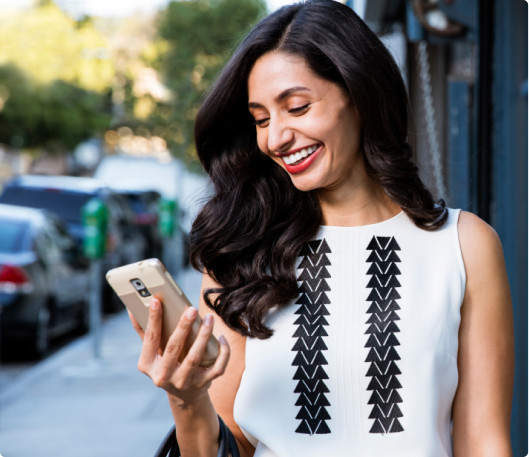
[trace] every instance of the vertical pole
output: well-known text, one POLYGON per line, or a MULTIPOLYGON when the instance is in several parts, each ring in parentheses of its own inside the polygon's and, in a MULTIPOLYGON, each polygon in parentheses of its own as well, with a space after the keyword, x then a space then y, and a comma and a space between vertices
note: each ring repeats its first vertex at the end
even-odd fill
POLYGON ((102 287, 101 274, 102 268, 100 259, 92 259, 90 263, 90 284, 91 284, 89 301, 90 319, 90 330, 93 346, 93 355, 95 359, 101 359, 101 299, 102 287))

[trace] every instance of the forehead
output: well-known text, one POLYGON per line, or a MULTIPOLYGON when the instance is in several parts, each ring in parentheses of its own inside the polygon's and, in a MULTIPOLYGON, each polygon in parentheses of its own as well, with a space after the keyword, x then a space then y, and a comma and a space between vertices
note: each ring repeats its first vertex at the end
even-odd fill
POLYGON ((270 52, 260 57, 255 63, 250 72, 248 80, 248 91, 249 101, 260 101, 261 98, 274 97, 293 87, 305 87, 310 91, 318 92, 332 83, 318 76, 308 65, 304 59, 298 56, 279 52, 270 52))

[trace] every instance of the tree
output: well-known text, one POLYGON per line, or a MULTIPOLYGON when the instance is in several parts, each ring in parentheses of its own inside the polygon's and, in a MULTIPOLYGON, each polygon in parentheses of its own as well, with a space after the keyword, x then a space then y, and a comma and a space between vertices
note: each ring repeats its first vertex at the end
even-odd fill
POLYGON ((89 20, 77 22, 67 16, 49 0, 43 0, 37 7, 29 11, 7 14, 0 25, 0 41, 2 45, 0 56, 0 142, 16 148, 45 148, 52 152, 60 152, 72 148, 81 141, 104 130, 110 122, 110 108, 109 97, 114 73, 113 64, 106 52, 106 41, 89 20))
POLYGON ((0 142, 4 143, 16 148, 44 148, 51 152, 60 152, 74 147, 83 140, 105 129, 110 121, 107 97, 81 88, 68 82, 57 80, 45 85, 38 84, 18 68, 12 65, 0 66, 0 142))
POLYGON ((191 0, 189 1, 172 1, 159 17, 159 37, 163 40, 159 43, 160 55, 150 63, 161 71, 169 88, 173 91, 173 97, 170 103, 160 104, 153 120, 163 126, 164 135, 175 154, 189 161, 196 158, 193 141, 193 124, 201 97, 227 60, 238 43, 252 26, 266 13, 266 6, 263 0, 191 0))
POLYGON ((87 90, 103 93, 111 86, 114 73, 114 67, 107 50, 107 42, 89 20, 77 22, 68 16, 50 1, 45 1, 35 8, 21 12, 13 12, 4 16, 0 28, 0 41, 2 48, 0 55, 0 64, 14 64, 38 83, 44 85, 56 80, 62 80, 87 90))

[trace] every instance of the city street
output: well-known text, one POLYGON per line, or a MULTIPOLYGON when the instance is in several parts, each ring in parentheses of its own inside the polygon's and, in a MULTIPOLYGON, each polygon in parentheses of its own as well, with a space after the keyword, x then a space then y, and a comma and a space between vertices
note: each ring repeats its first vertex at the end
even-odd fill
MULTIPOLYGON (((140 348, 140 341, 131 325, 125 311, 104 320, 101 331, 101 357, 94 358, 94 340, 90 334, 70 343, 39 363, 32 366, 23 364, 12 367, 1 367, 3 381, 0 392, 0 454, 4 457, 25 457, 32 455, 47 457, 66 455, 98 457, 115 456, 131 457, 152 455, 172 423, 170 411, 163 391, 157 389, 146 376, 137 371, 136 366, 140 348)), ((193 303, 197 302, 200 284, 200 274, 186 269, 177 279, 184 291, 193 303)))

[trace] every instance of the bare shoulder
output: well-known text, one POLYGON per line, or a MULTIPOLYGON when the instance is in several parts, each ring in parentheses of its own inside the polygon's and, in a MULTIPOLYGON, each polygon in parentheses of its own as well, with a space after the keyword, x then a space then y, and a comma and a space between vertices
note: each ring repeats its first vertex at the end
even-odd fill
POLYGON ((492 242, 499 243, 499 238, 495 230, 486 222, 473 213, 465 211, 461 211, 458 222, 458 226, 459 234, 461 239, 470 242, 473 240, 480 242, 492 242))
POLYGON ((482 311, 489 310, 488 317, 504 312, 511 306, 510 293, 502 246, 498 234, 491 226, 474 214, 467 212, 461 212, 458 224, 458 230, 461 249, 466 276, 466 287, 463 305, 463 318, 471 308, 482 311))
POLYGON ((495 264, 498 262, 503 263, 503 253, 501 243, 498 234, 490 225, 474 214, 466 211, 461 211, 458 222, 458 230, 461 249, 467 273, 471 273, 474 268, 481 268, 485 267, 491 263, 495 264))

